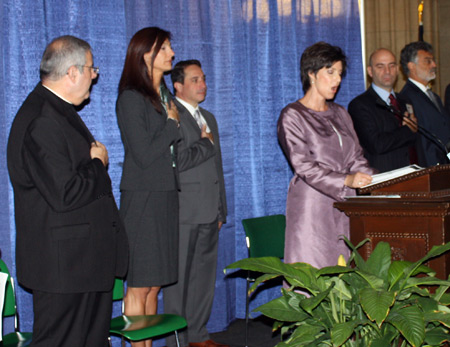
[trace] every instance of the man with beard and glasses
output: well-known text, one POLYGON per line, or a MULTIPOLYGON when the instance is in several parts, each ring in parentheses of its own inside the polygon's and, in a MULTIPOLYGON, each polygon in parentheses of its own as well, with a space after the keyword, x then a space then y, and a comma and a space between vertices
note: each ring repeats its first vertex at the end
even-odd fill
POLYGON ((411 43, 402 48, 400 61, 403 70, 408 78, 407 82, 400 93, 400 95, 408 100, 413 106, 415 115, 423 135, 418 140, 424 156, 423 158, 419 158, 419 163, 423 166, 429 166, 448 163, 449 161, 446 155, 446 146, 450 140, 450 116, 445 109, 439 96, 431 91, 429 83, 436 78, 436 69, 437 65, 433 55, 433 48, 429 43, 421 41, 411 43))

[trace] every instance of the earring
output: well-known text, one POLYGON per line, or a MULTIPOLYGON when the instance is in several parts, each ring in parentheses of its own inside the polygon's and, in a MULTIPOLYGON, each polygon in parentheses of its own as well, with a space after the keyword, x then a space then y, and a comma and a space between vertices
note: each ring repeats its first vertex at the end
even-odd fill
POLYGON ((311 80, 311 84, 314 84, 316 82, 312 81, 311 80))

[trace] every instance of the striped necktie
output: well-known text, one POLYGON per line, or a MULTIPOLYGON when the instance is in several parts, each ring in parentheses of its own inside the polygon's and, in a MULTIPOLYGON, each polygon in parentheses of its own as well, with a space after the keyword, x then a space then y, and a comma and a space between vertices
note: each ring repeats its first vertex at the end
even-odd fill
POLYGON ((197 108, 195 111, 193 116, 197 123, 200 128, 204 127, 203 126, 203 122, 201 114, 199 109, 197 108))

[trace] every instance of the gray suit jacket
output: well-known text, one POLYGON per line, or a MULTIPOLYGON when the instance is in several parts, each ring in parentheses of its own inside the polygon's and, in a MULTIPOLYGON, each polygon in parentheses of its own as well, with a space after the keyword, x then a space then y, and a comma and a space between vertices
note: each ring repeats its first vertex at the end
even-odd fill
POLYGON ((200 110, 208 125, 214 137, 214 145, 206 138, 201 138, 201 131, 193 117, 185 107, 175 100, 176 105, 179 111, 180 123, 181 139, 178 145, 178 164, 180 183, 179 203, 180 205, 180 223, 185 224, 204 224, 213 222, 216 218, 225 223, 227 211, 222 161, 218 128, 215 118, 211 113, 202 108, 200 110))

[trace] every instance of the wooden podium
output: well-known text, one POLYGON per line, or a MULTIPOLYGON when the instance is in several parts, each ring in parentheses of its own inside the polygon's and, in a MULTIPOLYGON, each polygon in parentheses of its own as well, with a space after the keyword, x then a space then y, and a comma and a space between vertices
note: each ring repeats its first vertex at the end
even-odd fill
MULTIPOLYGON (((367 238, 371 240, 359 250, 366 260, 378 242, 385 241, 390 244, 393 259, 415 261, 421 258, 434 246, 450 242, 450 164, 436 166, 418 171, 365 188, 358 189, 358 197, 350 198, 343 202, 338 202, 333 205, 345 213, 350 219, 350 240, 355 245, 367 238)), ((442 279, 446 279, 450 273, 450 254, 445 254, 426 263, 436 272, 436 276, 442 279)))

